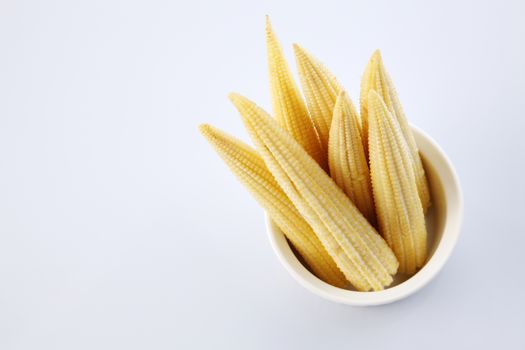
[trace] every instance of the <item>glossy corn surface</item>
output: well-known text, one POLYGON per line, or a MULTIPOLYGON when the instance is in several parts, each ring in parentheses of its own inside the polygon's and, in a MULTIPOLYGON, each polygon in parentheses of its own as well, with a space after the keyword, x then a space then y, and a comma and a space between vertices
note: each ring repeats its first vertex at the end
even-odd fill
POLYGON ((294 51, 301 84, 310 114, 318 133, 323 150, 327 149, 329 134, 333 115, 333 111, 336 103, 337 97, 342 90, 341 86, 333 74, 317 59, 310 54, 303 48, 294 43, 294 51))
POLYGON ((428 183, 416 143, 409 124, 407 120, 391 78, 386 70, 379 49, 373 53, 373 54, 365 70, 361 84, 361 116, 363 123, 363 134, 365 138, 365 145, 367 145, 369 117, 368 96, 370 90, 375 90, 382 98, 390 113, 395 117, 406 140, 411 156, 419 194, 425 211, 430 205, 430 193, 428 183))
POLYGON ((369 145, 371 176, 377 216, 379 223, 380 232, 394 251, 399 262, 399 271, 410 275, 415 273, 426 261, 427 249, 427 233, 425 225, 425 216, 418 192, 410 150, 397 120, 388 109, 381 96, 372 89, 369 94, 368 104, 369 118, 369 145))
POLYGON ((374 290, 381 290, 393 282, 392 275, 396 273, 398 266, 397 259, 390 248, 349 199, 335 183, 288 133, 281 128, 267 113, 246 98, 236 94, 231 94, 230 98, 241 114, 244 123, 262 158, 279 185, 314 231, 345 276, 357 290, 363 291, 374 290))
POLYGON ((202 134, 212 146, 240 181, 249 191, 282 231, 303 258, 313 273, 326 282, 335 286, 343 288, 347 286, 348 282, 309 225, 301 216, 293 204, 279 186, 267 168, 263 160, 252 147, 220 130, 209 125, 201 125, 199 128, 202 134))
POLYGON ((328 168, 326 155, 321 146, 314 123, 310 117, 308 110, 285 59, 281 46, 271 26, 269 19, 267 17, 266 22, 266 38, 270 89, 273 111, 274 116, 282 127, 289 132, 294 139, 304 148, 306 152, 320 164, 324 169, 328 168))
POLYGON ((339 96, 335 108, 330 131, 329 144, 329 161, 330 175, 337 184, 353 202, 363 215, 367 218, 370 223, 375 224, 375 215, 370 175, 367 158, 364 150, 357 112, 347 93, 343 91, 339 96))

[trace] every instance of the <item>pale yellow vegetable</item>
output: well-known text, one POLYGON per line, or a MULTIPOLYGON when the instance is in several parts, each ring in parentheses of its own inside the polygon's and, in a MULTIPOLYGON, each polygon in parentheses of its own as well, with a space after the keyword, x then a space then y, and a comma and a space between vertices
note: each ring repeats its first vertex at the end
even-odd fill
POLYGON ((375 224, 375 216, 370 174, 368 164, 361 137, 358 116, 354 106, 346 92, 342 91, 337 100, 334 111, 330 132, 328 153, 329 157, 329 165, 331 177, 347 195, 370 223, 375 224))
POLYGON ((370 90, 375 90, 382 98, 389 111, 396 119, 400 126, 402 133, 406 140, 408 145, 412 161, 418 189, 424 211, 426 211, 430 205, 430 193, 427 180, 417 145, 413 136, 412 131, 404 113, 396 91, 392 81, 384 66, 379 49, 373 53, 373 54, 366 67, 365 72, 362 78, 360 102, 361 102, 361 115, 365 145, 367 148, 368 128, 368 103, 367 99, 370 90))
POLYGON ((264 111, 246 98, 236 94, 231 94, 230 98, 239 111, 247 129, 259 152, 276 181, 317 235, 340 269, 356 289, 361 291, 380 290, 391 284, 398 267, 397 259, 386 243, 337 185, 288 133, 284 130, 264 111))
POLYGON ((363 75, 361 79, 360 94, 360 107, 361 129, 362 139, 365 151, 368 157, 368 135, 368 95, 370 91, 375 86, 374 81, 376 74, 376 57, 375 52, 368 62, 365 68, 363 75))
POLYGON ((334 108, 338 95, 343 89, 333 74, 318 60, 297 44, 293 45, 301 84, 306 100, 307 105, 319 136, 323 150, 327 150, 330 129, 334 108))
POLYGON ((282 49, 267 16, 266 21, 266 35, 270 88, 273 111, 274 116, 282 127, 288 131, 292 136, 306 151, 311 156, 326 170, 328 169, 326 153, 322 148, 313 122, 310 117, 309 113, 299 90, 294 80, 283 54, 282 49))
POLYGON ((371 89, 368 99, 369 141, 370 167, 374 198, 380 231, 383 236, 394 251, 399 262, 399 271, 408 274, 413 274, 425 263, 427 252, 427 233, 425 225, 425 216, 418 192, 412 159, 408 145, 397 120, 388 109, 380 95, 371 89))
POLYGON ((348 282, 309 225, 302 217, 289 199, 279 186, 267 168, 264 162, 254 149, 241 141, 209 125, 201 125, 199 129, 204 136, 240 181, 251 193, 289 240, 303 258, 314 274, 329 284, 343 288, 347 286, 348 282))

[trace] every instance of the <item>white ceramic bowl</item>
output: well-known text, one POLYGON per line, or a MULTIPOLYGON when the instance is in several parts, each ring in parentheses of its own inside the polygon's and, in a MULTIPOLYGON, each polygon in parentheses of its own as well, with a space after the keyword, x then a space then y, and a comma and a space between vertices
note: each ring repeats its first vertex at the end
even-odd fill
POLYGON ((459 181, 452 165, 443 151, 427 134, 415 127, 412 127, 416 142, 419 148, 430 185, 432 200, 432 206, 427 215, 427 226, 429 241, 429 257, 426 264, 414 275, 408 279, 396 276, 393 284, 385 290, 376 292, 360 292, 338 288, 328 284, 319 279, 314 275, 298 260, 280 229, 267 217, 267 229, 272 246, 280 261, 292 276, 304 287, 310 291, 326 299, 343 304, 363 306, 386 304, 402 299, 416 292, 434 278, 447 261, 456 243, 460 230, 463 212, 463 201, 459 181))

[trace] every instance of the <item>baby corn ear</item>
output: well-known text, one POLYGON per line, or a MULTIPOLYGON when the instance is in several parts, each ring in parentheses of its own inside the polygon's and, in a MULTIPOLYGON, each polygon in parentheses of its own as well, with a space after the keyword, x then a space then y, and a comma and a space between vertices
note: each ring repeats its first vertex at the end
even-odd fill
POLYGON ((321 143, 324 149, 327 149, 330 127, 332 119, 334 107, 338 96, 342 89, 336 78, 331 74, 323 64, 298 45, 293 44, 301 84, 312 119, 318 132, 321 143))
POLYGON ((377 64, 377 59, 379 52, 377 49, 372 55, 365 68, 364 72, 362 76, 360 90, 360 111, 362 131, 362 137, 365 150, 368 156, 368 95, 370 91, 375 88, 376 92, 380 90, 375 84, 376 69, 375 68, 377 64))
POLYGON ((373 224, 375 223, 375 216, 370 174, 368 164, 361 137, 357 112, 348 95, 343 91, 338 97, 331 126, 328 151, 330 172, 331 176, 338 185, 347 195, 366 218, 373 224))
POLYGON ((361 116, 363 123, 363 131, 366 136, 368 132, 368 95, 370 90, 375 90, 382 98, 389 111, 395 118, 399 124, 401 131, 407 142, 412 161, 418 189, 424 211, 426 211, 430 205, 430 193, 428 183, 416 143, 409 124, 404 113, 393 83, 389 75, 384 66, 380 52, 377 49, 373 54, 365 70, 361 84, 361 116))
POLYGON ((289 134, 285 131, 265 112, 247 99, 239 95, 231 94, 230 98, 241 114, 244 124, 267 166, 279 185, 290 199, 303 217, 308 222, 338 266, 355 288, 362 291, 381 290, 392 283, 398 264, 394 254, 387 244, 334 182, 289 134))
POLYGON ((274 116, 282 127, 289 132, 292 136, 306 151, 311 156, 326 170, 328 169, 327 164, 326 152, 322 150, 314 124, 309 115, 308 111, 300 93, 294 81, 290 70, 285 60, 282 49, 274 32, 273 31, 268 17, 266 17, 266 35, 269 75, 271 95, 274 116))
POLYGON ((264 162, 254 149, 241 141, 209 125, 200 125, 199 130, 213 147, 240 181, 251 193, 294 246, 310 268, 319 278, 332 285, 343 288, 348 285, 348 282, 309 225, 302 217, 289 199, 279 186, 267 168, 264 162))
POLYGON ((371 174, 374 198, 380 231, 396 255, 400 264, 399 268, 400 272, 412 274, 425 263, 427 251, 427 234, 423 209, 418 193, 411 154, 398 122, 390 112, 380 96, 372 89, 368 97, 369 127, 369 145, 371 174))

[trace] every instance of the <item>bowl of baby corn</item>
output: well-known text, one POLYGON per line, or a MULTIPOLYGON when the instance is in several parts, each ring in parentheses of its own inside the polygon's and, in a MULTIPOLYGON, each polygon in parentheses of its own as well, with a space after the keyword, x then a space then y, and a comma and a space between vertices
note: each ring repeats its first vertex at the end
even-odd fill
POLYGON ((294 44, 294 51, 301 89, 295 81, 276 36, 267 17, 266 34, 272 115, 247 98, 235 93, 229 95, 253 143, 254 147, 208 124, 200 125, 199 130, 231 170, 265 210, 270 241, 281 263, 300 284, 315 294, 332 301, 352 305, 377 305, 389 303, 407 297, 425 285, 439 272, 452 252, 460 231, 463 204, 459 183, 452 165, 440 147, 425 133, 409 124, 379 51, 373 53, 362 76, 358 110, 339 82, 320 61, 298 45, 294 44))

